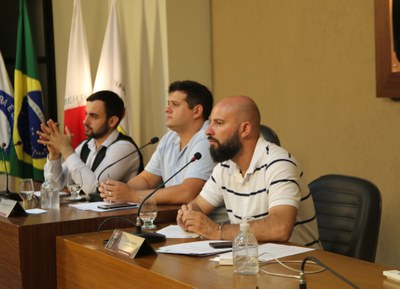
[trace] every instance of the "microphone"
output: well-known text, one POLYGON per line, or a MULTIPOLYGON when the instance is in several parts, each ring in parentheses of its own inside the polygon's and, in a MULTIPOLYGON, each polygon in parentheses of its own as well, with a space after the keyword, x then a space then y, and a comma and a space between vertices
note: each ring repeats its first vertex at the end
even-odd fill
MULTIPOLYGON (((317 258, 312 256, 306 256, 302 261, 301 263, 300 270, 299 289, 307 289, 307 284, 306 279, 305 277, 306 273, 304 270, 306 262, 310 260, 312 261, 323 268, 323 269, 328 271, 341 280, 346 283, 350 286, 355 289, 359 289, 359 287, 343 276, 326 265, 317 258)), ((322 271, 318 271, 318 272, 322 272, 323 270, 322 271)))
MULTIPOLYGON (((97 182, 99 185, 99 180, 102 174, 109 168, 113 166, 119 162, 138 152, 149 145, 157 143, 159 140, 159 138, 157 137, 153 137, 149 142, 134 150, 130 153, 121 158, 105 167, 99 174, 97 178, 97 182)), ((91 202, 100 201, 104 200, 100 197, 101 196, 97 188, 97 191, 94 193, 90 193, 89 196, 91 202)))
POLYGON ((137 152, 138 152, 147 146, 153 144, 157 143, 159 140, 159 138, 157 137, 153 137, 149 142, 143 145, 137 149, 136 149, 130 153, 114 162, 104 168, 99 174, 97 178, 98 182, 100 178, 100 177, 104 172, 106 170, 117 163, 123 160, 137 152))
POLYGON ((138 236, 146 239, 149 243, 153 243, 160 242, 165 240, 165 236, 161 234, 154 232, 146 232, 142 233, 141 228, 142 224, 142 220, 140 218, 140 214, 142 207, 146 200, 156 193, 156 192, 184 169, 190 164, 195 161, 201 159, 202 155, 198 152, 197 151, 188 163, 187 163, 180 169, 176 172, 169 178, 158 186, 150 193, 145 197, 144 196, 143 200, 139 206, 137 213, 136 224, 136 233, 133 233, 138 236))
MULTIPOLYGON (((22 200, 19 195, 18 193, 11 193, 9 189, 9 175, 6 162, 5 160, 5 156, 7 144, 2 142, 1 147, 2 160, 4 164, 4 169, 6 177, 6 186, 5 191, 0 192, 0 197, 2 197, 13 200, 20 201, 22 200)), ((16 142, 18 143, 12 144, 11 143, 10 147, 13 147, 21 145, 23 143, 20 141, 16 142)))

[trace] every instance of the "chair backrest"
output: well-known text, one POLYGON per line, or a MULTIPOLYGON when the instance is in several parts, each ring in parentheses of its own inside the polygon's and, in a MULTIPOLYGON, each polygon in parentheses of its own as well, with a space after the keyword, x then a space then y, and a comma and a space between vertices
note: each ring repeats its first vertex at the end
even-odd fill
POLYGON ((263 137, 268 141, 276 144, 280 146, 280 141, 277 135, 274 130, 273 130, 269 127, 265 125, 261 124, 260 127, 260 132, 263 137))
POLYGON ((341 254, 369 261, 374 263, 378 241, 381 213, 381 195, 379 190, 374 184, 367 180, 352 176, 336 175, 325 175, 311 182, 309 186, 314 202, 317 218, 320 240, 324 250, 341 254))

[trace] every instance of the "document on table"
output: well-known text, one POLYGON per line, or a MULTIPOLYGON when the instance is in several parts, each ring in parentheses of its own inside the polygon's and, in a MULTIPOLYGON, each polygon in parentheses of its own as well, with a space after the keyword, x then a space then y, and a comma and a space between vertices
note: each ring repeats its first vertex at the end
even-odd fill
MULTIPOLYGON (((280 258, 286 257, 310 251, 315 250, 314 248, 308 248, 296 246, 286 245, 271 243, 267 243, 265 244, 259 245, 258 250, 259 258, 259 262, 265 262, 280 258)), ((212 261, 220 262, 220 265, 233 265, 233 258, 232 251, 228 253, 222 254, 212 259, 212 261)))
POLYGON ((137 208, 137 204, 133 202, 131 207, 122 207, 103 209, 102 209, 97 206, 106 205, 110 203, 102 202, 85 202, 83 203, 69 204, 70 207, 73 207, 82 210, 89 210, 97 212, 106 212, 118 210, 124 210, 128 209, 137 208))
POLYGON ((160 247, 160 248, 156 250, 158 253, 179 254, 195 256, 206 256, 218 254, 233 250, 230 248, 216 249, 210 246, 210 242, 215 242, 215 240, 206 240, 208 241, 203 241, 191 242, 160 247))
POLYGON ((30 209, 24 210, 29 214, 38 214, 47 213, 47 211, 39 208, 32 208, 34 209, 30 209))
POLYGON ((166 238, 195 238, 199 237, 199 234, 195 233, 187 232, 182 229, 181 228, 179 225, 170 225, 166 227, 157 231, 157 232, 166 236, 166 238))
MULTIPOLYGON (((65 197, 70 195, 70 194, 66 192, 60 191, 59 194, 60 197, 65 197)), ((41 193, 40 191, 36 191, 34 192, 35 196, 37 196, 39 198, 41 197, 41 193)))

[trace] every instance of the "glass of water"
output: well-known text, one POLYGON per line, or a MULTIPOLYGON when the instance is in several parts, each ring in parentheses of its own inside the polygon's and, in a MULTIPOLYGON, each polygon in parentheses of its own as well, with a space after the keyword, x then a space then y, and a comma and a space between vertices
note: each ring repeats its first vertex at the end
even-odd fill
POLYGON ((33 180, 30 178, 26 179, 20 179, 19 192, 19 194, 21 198, 23 201, 23 206, 26 210, 28 208, 29 204, 32 200, 33 199, 34 191, 33 180))
MULTIPOLYGON (((140 218, 143 222, 142 229, 146 230, 155 229, 156 225, 153 223, 157 215, 157 206, 156 201, 154 196, 152 196, 146 200, 142 206, 140 213, 140 218)), ((140 198, 140 203, 142 203, 145 196, 144 196, 140 198)))
POLYGON ((81 172, 80 170, 76 170, 68 172, 67 179, 67 188, 71 194, 70 198, 71 200, 75 200, 80 198, 79 195, 83 185, 83 182, 81 172))

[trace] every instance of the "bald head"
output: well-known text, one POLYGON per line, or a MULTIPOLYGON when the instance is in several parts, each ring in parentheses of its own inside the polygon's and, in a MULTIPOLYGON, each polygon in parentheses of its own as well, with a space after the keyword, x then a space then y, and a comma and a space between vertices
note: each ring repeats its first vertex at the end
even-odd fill
POLYGON ((210 145, 210 152, 214 161, 218 162, 222 162, 230 159, 238 164, 245 172, 251 159, 260 135, 260 113, 256 104, 252 99, 246 96, 231 96, 223 99, 216 104, 212 111, 210 118, 210 124, 206 131, 210 145))
POLYGON ((254 132, 258 135, 259 134, 259 130, 261 118, 259 110, 256 103, 250 97, 246 96, 238 95, 240 96, 233 96, 227 97, 218 102, 215 107, 215 110, 219 110, 224 111, 226 115, 234 116, 235 120, 239 123, 246 122, 250 122, 254 128, 254 132))

